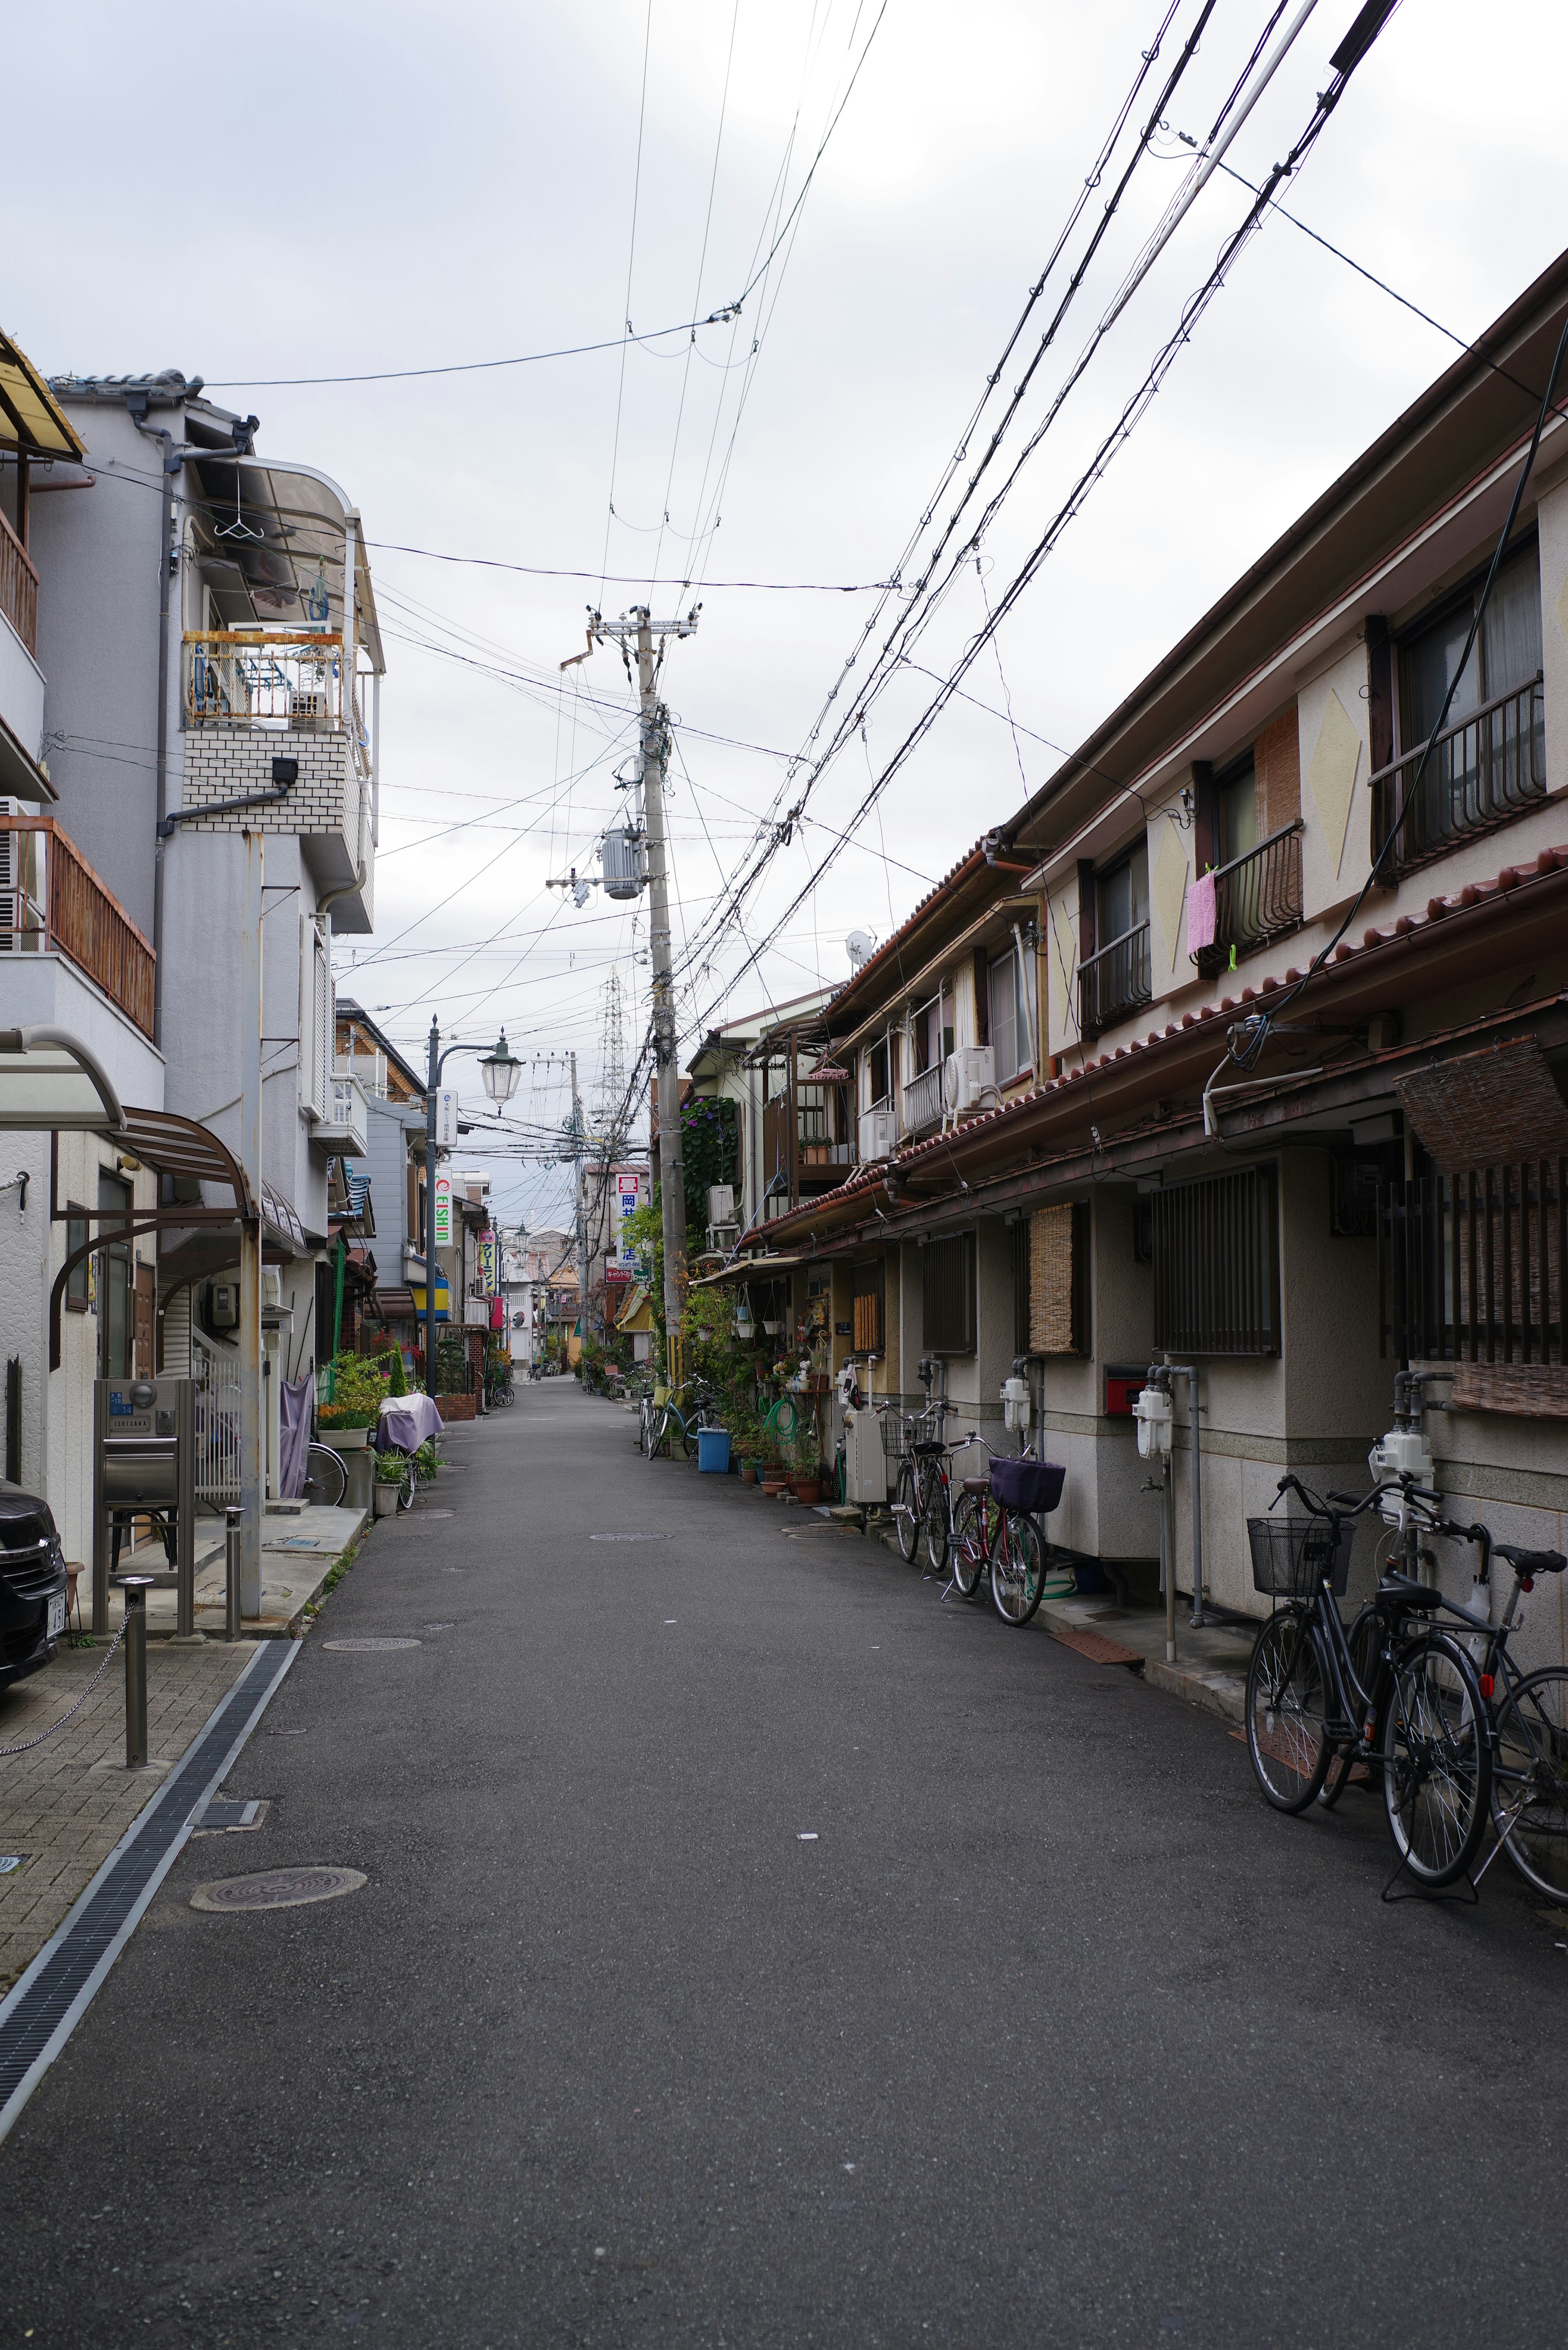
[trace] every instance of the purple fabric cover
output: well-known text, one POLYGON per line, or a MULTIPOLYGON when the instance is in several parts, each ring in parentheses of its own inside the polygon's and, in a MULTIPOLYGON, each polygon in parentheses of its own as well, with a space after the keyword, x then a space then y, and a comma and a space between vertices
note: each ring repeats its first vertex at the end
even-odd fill
POLYGON ((445 1427, 437 1408, 430 1396, 421 1393, 383 1400, 372 1448, 379 1452, 394 1450, 408 1453, 415 1451, 428 1439, 440 1432, 445 1427))
POLYGON ((993 1458, 991 1466, 991 1487, 993 1497, 1009 1508, 1029 1513, 1049 1513, 1059 1504, 1066 1473, 1064 1466, 1044 1461, 1005 1456, 993 1458))
POLYGON ((306 1476, 306 1457, 310 1438, 314 1378, 309 1377, 296 1384, 280 1383, 280 1498, 298 1500, 304 1493, 306 1476))

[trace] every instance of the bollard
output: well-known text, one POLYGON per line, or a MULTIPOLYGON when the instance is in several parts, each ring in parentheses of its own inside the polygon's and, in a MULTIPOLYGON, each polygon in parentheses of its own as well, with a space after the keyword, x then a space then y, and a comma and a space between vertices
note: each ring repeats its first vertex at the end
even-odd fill
POLYGON ((226 1504, 225 1517, 226 1637, 231 1642, 242 1637, 241 1574, 241 1534, 243 1513, 240 1504, 226 1504))
POLYGON ((126 1665, 126 1765, 129 1770, 145 1767, 147 1761, 146 1629, 146 1593, 152 1582, 151 1576, 130 1575, 122 1579, 126 1620, 124 1638, 126 1665))

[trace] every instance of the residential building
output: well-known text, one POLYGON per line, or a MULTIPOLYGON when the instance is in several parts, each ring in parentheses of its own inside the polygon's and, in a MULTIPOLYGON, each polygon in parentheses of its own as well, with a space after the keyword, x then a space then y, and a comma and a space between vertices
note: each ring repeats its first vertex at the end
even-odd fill
POLYGON ((770 1221, 804 1198, 836 1186, 857 1159, 848 1124, 847 1091, 839 1081, 815 1077, 826 1036, 820 1019, 834 993, 826 987, 710 1029, 690 1063, 682 1100, 718 1099, 734 1104, 736 1133, 734 1222, 738 1232, 770 1221))
MULTIPOLYGON (((1562 1547, 1568 1501, 1559 1429, 1568 1411, 1562 1233, 1568 1187, 1568 421, 1551 415, 1473 657, 1438 726, 1528 447, 1568 303, 1568 255, 1555 264, 1251 567, 1025 805, 985 837, 825 1009, 827 1051, 856 1086, 857 1164, 845 1182, 774 1221, 767 1237, 797 1319, 830 1295, 835 1357, 860 1352, 880 1388, 918 1397, 919 1358, 938 1357, 966 1423, 1001 1445, 1000 1380, 1027 1356, 1045 1451, 1067 1463, 1065 1497, 1049 1529, 1067 1549, 1144 1573, 1158 1525, 1127 1403, 1151 1359, 1196 1364, 1200 1374, 1204 1574, 1214 1600, 1255 1613, 1245 1527, 1290 1469, 1316 1487, 1366 1488, 1368 1447, 1390 1423, 1393 1372, 1403 1361, 1441 1372, 1448 1395, 1431 1436, 1442 1490, 1519 1539, 1562 1547)), ((1191 1587, 1191 1523, 1181 1512, 1179 1582, 1191 1587)))
POLYGON ((422 1288, 424 1270, 423 1180, 426 1118, 423 1079, 365 1010, 348 998, 337 998, 337 1068, 358 1082, 363 1093, 366 1123, 363 1152, 347 1157, 348 1179, 368 1180, 375 1203, 378 1247, 376 1309, 379 1321, 403 1351, 411 1368, 423 1346, 415 1301, 415 1282, 422 1288))

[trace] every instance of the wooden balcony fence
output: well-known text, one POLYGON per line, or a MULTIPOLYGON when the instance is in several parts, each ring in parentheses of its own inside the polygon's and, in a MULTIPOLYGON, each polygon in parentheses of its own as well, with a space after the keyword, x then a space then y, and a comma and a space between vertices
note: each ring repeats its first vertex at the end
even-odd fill
POLYGON ((0 954, 28 951, 58 951, 69 958, 150 1037, 153 1030, 155 955, 153 948, 54 819, 47 816, 0 815, 0 836, 11 836, 0 873, 0 954), (42 871, 29 888, 20 868, 19 837, 36 836, 43 848, 42 871))
POLYGON ((38 575, 18 537, 4 515, 0 513, 0 608, 30 654, 36 659, 38 575))

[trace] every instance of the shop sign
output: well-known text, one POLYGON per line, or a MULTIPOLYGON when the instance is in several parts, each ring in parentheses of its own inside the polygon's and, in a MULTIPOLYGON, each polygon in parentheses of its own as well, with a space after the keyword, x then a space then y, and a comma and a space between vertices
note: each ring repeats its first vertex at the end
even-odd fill
POLYGON ((435 1218, 435 1244, 438 1249, 452 1246, 452 1180, 450 1175, 438 1173, 435 1180, 434 1214, 435 1218))
POLYGON ((495 1274, 495 1243, 493 1235, 486 1233, 480 1236, 477 1243, 477 1276, 486 1297, 494 1295, 496 1288, 495 1274))

